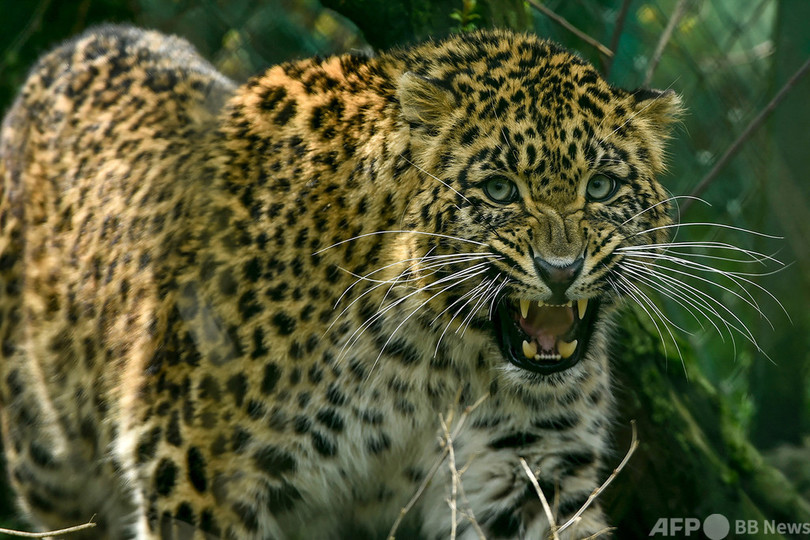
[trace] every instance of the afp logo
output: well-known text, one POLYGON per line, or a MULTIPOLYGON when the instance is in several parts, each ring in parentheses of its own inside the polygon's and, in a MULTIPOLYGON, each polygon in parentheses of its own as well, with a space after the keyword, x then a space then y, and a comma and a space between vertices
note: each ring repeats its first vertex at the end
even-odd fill
POLYGON ((700 531, 710 540, 722 540, 728 536, 730 529, 730 524, 728 519, 721 514, 712 514, 701 522, 698 518, 660 518, 656 523, 650 532, 648 536, 679 537, 688 537, 700 531))

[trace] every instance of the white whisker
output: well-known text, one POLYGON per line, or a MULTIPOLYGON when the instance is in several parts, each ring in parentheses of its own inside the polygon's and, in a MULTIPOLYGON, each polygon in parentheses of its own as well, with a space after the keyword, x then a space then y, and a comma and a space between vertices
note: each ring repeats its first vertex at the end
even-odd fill
POLYGON ((692 223, 685 223, 664 225, 647 229, 630 235, 632 237, 660 230, 690 226, 706 226, 733 230, 765 238, 781 240, 783 237, 771 235, 743 228, 725 224, 718 223, 698 222, 692 223))
MULTIPOLYGON (((621 287, 630 297, 634 299, 636 303, 648 316, 654 325, 659 335, 664 351, 665 358, 668 358, 666 341, 655 318, 647 307, 648 306, 658 315, 660 311, 648 297, 630 281, 620 274, 616 274, 616 277, 623 281, 625 285, 621 287)), ((659 319, 662 323, 670 336, 675 347, 678 352, 679 357, 683 364, 683 358, 676 340, 670 329, 666 325, 663 319, 659 319)))
POLYGON ((501 291, 507 286, 509 282, 508 278, 504 277, 504 280, 497 288, 492 296, 490 307, 488 315, 491 320, 493 316, 493 310, 494 312, 496 302, 501 291))
POLYGON ((693 308, 709 322, 715 328, 722 339, 724 339, 721 331, 712 318, 708 316, 704 309, 707 309, 718 318, 722 317, 710 306, 702 304, 698 304, 694 299, 670 286, 665 283, 657 281, 648 275, 620 262, 617 266, 630 276, 654 290, 673 300, 685 309, 701 328, 705 330, 700 318, 694 313, 693 308))
POLYGON ((366 237, 383 234, 416 234, 459 241, 476 245, 485 246, 489 247, 484 243, 458 237, 437 233, 431 233, 422 231, 410 230, 388 230, 384 231, 377 231, 363 234, 338 242, 314 252, 313 255, 317 255, 323 252, 343 244, 366 237))
MULTIPOLYGON (((742 259, 727 259, 731 261, 763 263, 769 261, 784 266, 782 262, 772 256, 754 251, 738 247, 728 243, 713 241, 691 241, 689 242, 673 242, 649 244, 634 246, 626 246, 617 248, 617 251, 651 251, 662 250, 665 252, 673 251, 673 248, 687 248, 710 249, 725 250, 737 252, 752 257, 748 260, 742 259)), ((686 254, 686 252, 675 252, 681 254, 686 254)))
MULTIPOLYGON (((338 358, 342 357, 347 347, 356 342, 368 327, 390 310, 406 301, 411 297, 423 291, 427 290, 428 286, 424 286, 392 302, 384 308, 379 310, 350 335, 340 352, 338 358)), ((446 283, 449 281, 454 281, 451 285, 443 289, 437 293, 432 298, 454 286, 475 276, 487 271, 488 263, 480 263, 471 267, 466 268, 448 276, 442 278, 428 285, 433 287, 441 283, 446 283)))
MULTIPOLYGON (((428 303, 439 295, 452 288, 457 286, 464 281, 485 272, 487 268, 485 268, 471 275, 456 281, 431 296, 414 309, 397 325, 381 348, 379 353, 369 373, 369 377, 381 357, 387 346, 401 327, 417 312, 428 303)), ((381 315, 390 308, 385 308, 387 309, 377 313, 381 315)), ((407 297, 416 293, 411 293, 411 295, 405 296, 407 297)))
MULTIPOLYGON (((721 308, 739 323, 740 328, 729 322, 728 324, 746 338, 756 347, 758 351, 763 352, 752 333, 741 319, 728 307, 722 302, 682 280, 655 270, 648 265, 644 265, 635 263, 627 263, 639 270, 654 275, 660 279, 667 281, 675 286, 682 287, 697 295, 707 300, 712 302, 721 308)), ((692 275, 687 273, 681 273, 687 275, 692 275)), ((765 321, 770 321, 765 317, 765 321)), ((707 280, 710 283, 714 283, 707 280)))
POLYGON ((485 305, 488 300, 491 293, 491 290, 495 288, 496 277, 491 279, 484 290, 479 295, 479 299, 469 312, 466 318, 462 322, 460 327, 456 331, 457 335, 460 329, 462 338, 473 319, 475 314, 481 305, 485 305))
MULTIPOLYGON (((665 322, 674 328, 688 335, 693 335, 693 333, 677 324, 664 315, 663 311, 656 305, 654 303, 650 297, 645 294, 645 298, 655 305, 654 309, 662 322, 665 322)), ((642 290, 637 285, 622 274, 617 275, 620 279, 625 280, 627 285, 633 287, 639 294, 643 294, 642 290)))
MULTIPOLYGON (((723 333, 713 319, 706 311, 713 315, 722 323, 731 340, 733 348, 733 356, 736 357, 737 349, 733 329, 743 334, 736 326, 730 323, 706 300, 688 289, 685 285, 677 280, 669 280, 664 276, 652 275, 648 272, 644 272, 634 269, 621 261, 618 266, 623 270, 649 287, 667 296, 683 306, 679 298, 693 307, 714 327, 721 339, 725 342, 723 333)), ((684 306, 693 318, 697 318, 690 309, 684 306)), ((698 324, 703 328, 699 320, 698 324)))
MULTIPOLYGON (((719 288, 735 296, 756 310, 763 319, 773 328, 771 322, 761 309, 755 298, 738 280, 745 282, 763 291, 770 296, 782 307, 782 304, 766 289, 760 285, 744 277, 729 274, 728 272, 721 271, 708 266, 684 261, 692 264, 682 264, 682 265, 687 267, 721 275, 727 278, 743 291, 748 298, 746 298, 734 290, 719 283, 693 273, 687 272, 653 262, 649 263, 645 261, 637 254, 628 254, 627 257, 636 260, 639 264, 644 263, 644 268, 651 269, 654 267, 660 270, 665 270, 695 279, 719 288)), ((661 256, 663 260, 671 260, 664 257, 666 256, 661 256)), ((675 261, 671 261, 677 264, 682 263, 675 261)), ((786 315, 790 318, 786 311, 786 315)))
POLYGON ((640 216, 649 211, 661 205, 674 200, 685 199, 696 200, 704 203, 710 206, 712 205, 705 200, 699 197, 692 196, 686 195, 680 196, 672 196, 657 203, 648 207, 645 209, 632 216, 620 224, 619 227, 621 227, 640 216))

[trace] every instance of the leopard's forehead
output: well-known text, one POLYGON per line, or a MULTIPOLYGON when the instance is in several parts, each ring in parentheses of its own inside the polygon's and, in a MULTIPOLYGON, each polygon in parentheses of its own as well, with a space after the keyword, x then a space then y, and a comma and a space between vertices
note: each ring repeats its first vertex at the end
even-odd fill
POLYGON ((459 36, 442 43, 416 48, 409 56, 413 72, 442 86, 454 95, 455 106, 441 132, 439 147, 446 149, 435 165, 443 170, 456 168, 460 182, 491 173, 504 172, 526 181, 535 198, 546 200, 575 198, 581 189, 581 178, 604 164, 620 177, 636 177, 642 170, 651 153, 644 142, 651 137, 636 125, 633 94, 608 84, 588 62, 553 43, 528 35, 490 31, 459 36))

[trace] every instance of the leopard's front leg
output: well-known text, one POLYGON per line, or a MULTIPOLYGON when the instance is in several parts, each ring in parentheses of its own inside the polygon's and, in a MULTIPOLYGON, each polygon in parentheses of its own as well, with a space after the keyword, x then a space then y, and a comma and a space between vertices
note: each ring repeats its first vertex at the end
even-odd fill
MULTIPOLYGON (((422 503, 423 531, 426 538, 450 538, 455 525, 456 538, 475 539, 484 536, 488 538, 532 539, 552 538, 552 528, 560 529, 583 507, 602 480, 602 457, 605 451, 606 417, 599 409, 580 409, 568 406, 565 410, 552 404, 545 410, 536 412, 511 404, 510 414, 505 415, 495 403, 472 414, 468 426, 448 441, 446 430, 439 435, 444 445, 451 443, 435 480, 426 492, 422 503), (546 511, 536 488, 540 490, 549 505, 546 511)), ((579 539, 607 531, 607 526, 597 499, 588 505, 572 524, 559 531, 560 540, 579 539)))

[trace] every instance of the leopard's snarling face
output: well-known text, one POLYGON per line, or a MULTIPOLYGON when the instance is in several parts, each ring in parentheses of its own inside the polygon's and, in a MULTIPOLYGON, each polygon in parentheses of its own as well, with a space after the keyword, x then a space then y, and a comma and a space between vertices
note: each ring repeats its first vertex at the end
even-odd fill
POLYGON ((668 125, 677 117, 680 102, 674 93, 651 91, 629 92, 609 86, 589 64, 554 45, 531 36, 497 35, 489 33, 452 40, 430 61, 402 75, 397 93, 412 131, 413 165, 421 171, 424 183, 411 207, 424 229, 453 238, 422 238, 423 251, 427 257, 469 253, 464 271, 432 273, 429 279, 452 287, 452 292, 443 296, 445 316, 465 319, 465 309, 476 312, 465 323, 493 331, 506 358, 515 366, 545 375, 575 366, 587 353, 599 313, 611 303, 619 280, 627 279, 616 270, 623 246, 661 243, 669 222, 666 194, 654 177, 663 170, 663 147, 668 125))

